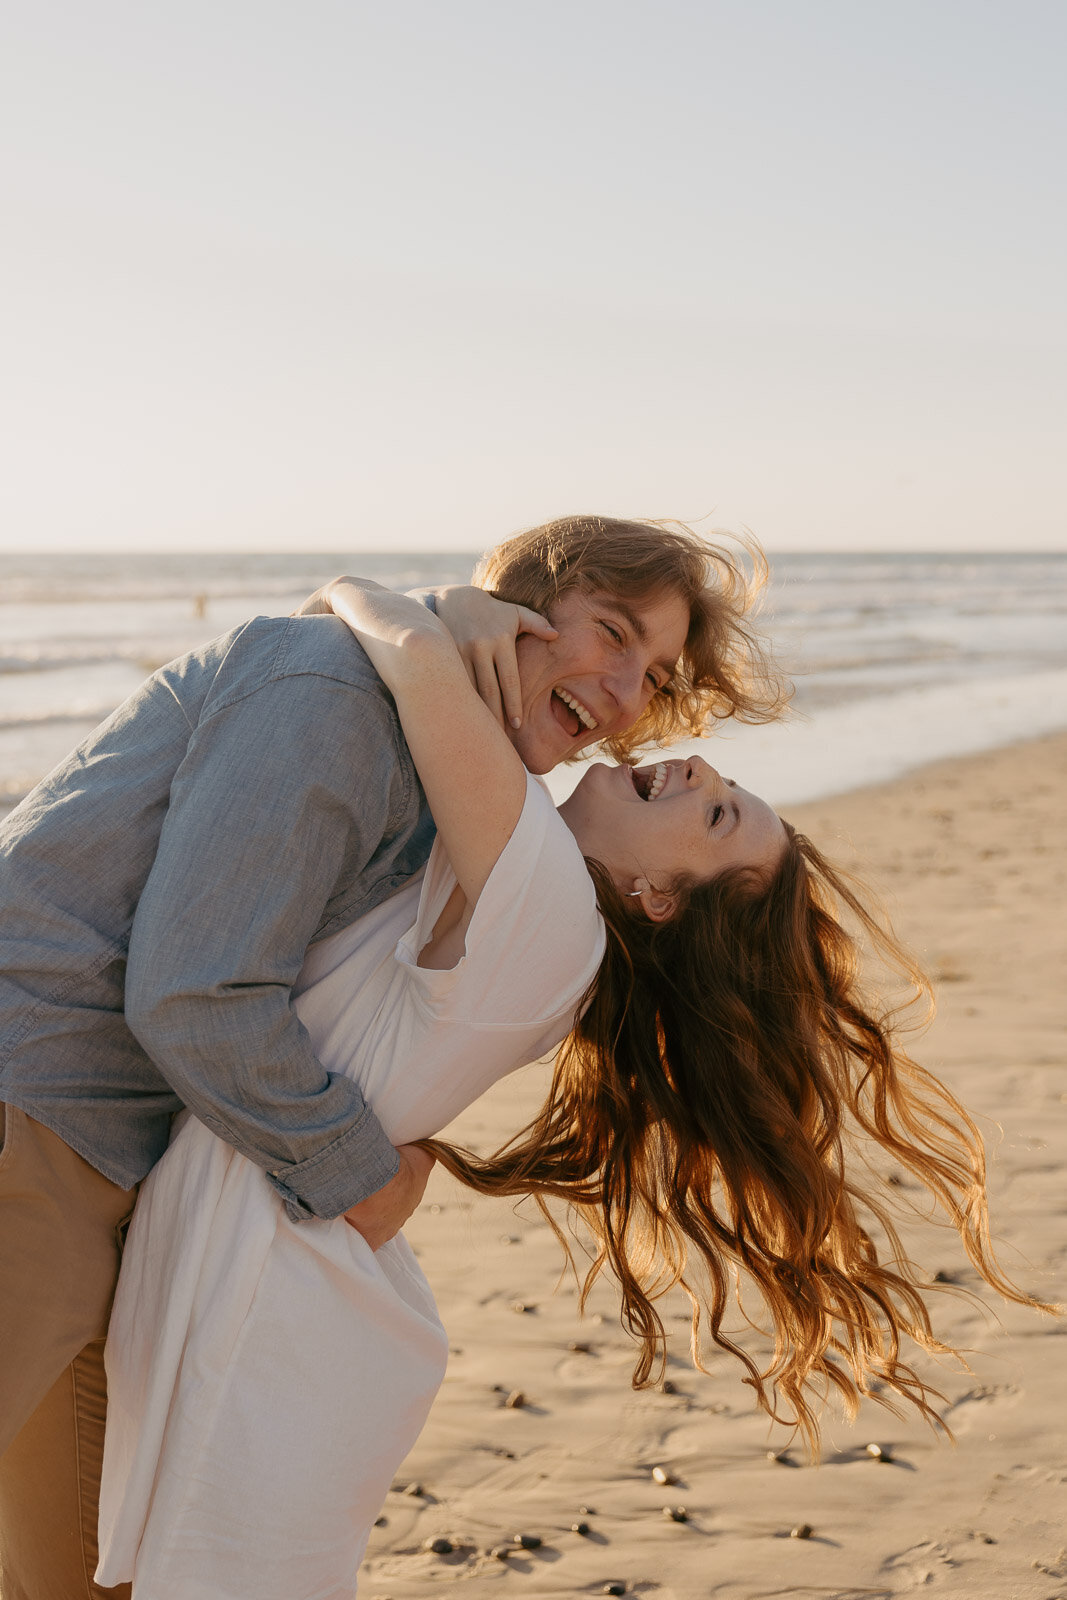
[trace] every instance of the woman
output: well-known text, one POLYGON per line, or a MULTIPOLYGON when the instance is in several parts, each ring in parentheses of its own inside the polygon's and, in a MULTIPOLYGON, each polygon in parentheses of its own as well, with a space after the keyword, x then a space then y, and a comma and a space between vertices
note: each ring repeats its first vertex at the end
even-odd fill
MULTIPOLYGON (((810 1434, 816 1427, 804 1386, 832 1381, 852 1400, 877 1377, 930 1413, 926 1392, 896 1354, 901 1333, 934 1344, 913 1269, 880 1264, 841 1168, 841 1132, 848 1116, 919 1175, 948 1208, 983 1275, 1009 1295, 986 1246, 978 1135, 948 1094, 894 1049, 887 1027, 862 1007, 831 893, 874 928, 822 859, 765 806, 699 759, 590 770, 557 815, 474 690, 446 629, 414 602, 350 579, 329 592, 393 695, 440 834, 424 879, 309 953, 295 1004, 326 1067, 354 1074, 394 1143, 428 1137, 501 1075, 566 1040, 544 1112, 509 1148, 485 1163, 440 1144, 431 1147, 460 1178, 488 1192, 563 1196, 575 1204, 598 1236, 601 1266, 620 1278, 625 1317, 642 1344, 636 1381, 647 1381, 664 1339, 653 1301, 673 1281, 687 1285, 721 1346, 727 1266, 741 1264, 763 1292, 779 1341, 768 1373, 737 1349, 768 1409, 776 1388, 810 1434)), ((419 1430, 443 1373, 447 1344, 425 1280, 402 1238, 375 1252, 342 1220, 294 1225, 253 1164, 189 1118, 142 1190, 112 1321, 107 1358, 111 1405, 101 1507, 101 1584, 133 1579, 135 1600, 303 1600, 348 1597, 380 1499, 419 1430)))

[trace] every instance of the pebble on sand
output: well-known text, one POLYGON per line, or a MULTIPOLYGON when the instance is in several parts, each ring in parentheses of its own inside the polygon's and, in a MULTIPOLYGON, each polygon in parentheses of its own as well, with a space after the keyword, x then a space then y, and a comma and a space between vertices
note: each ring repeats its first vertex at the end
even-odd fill
POLYGON ((651 1474, 654 1481, 659 1484, 665 1486, 672 1485, 677 1481, 675 1477, 668 1469, 658 1465, 651 1468, 651 1474))
POLYGON ((526 1397, 523 1391, 517 1389, 510 1392, 507 1396, 504 1402, 505 1407, 509 1409, 522 1409, 526 1404, 526 1397))
POLYGON ((510 1302, 510 1307, 511 1311, 517 1314, 524 1314, 533 1312, 536 1308, 533 1304, 517 1299, 510 1302))
POLYGON ((665 1506, 662 1508, 664 1517, 679 1523, 684 1523, 688 1521, 688 1514, 685 1506, 665 1506))
POLYGON ((582 1537, 586 1537, 591 1533, 590 1525, 585 1520, 571 1524, 571 1531, 582 1537))
POLYGON ((499 1545, 492 1548, 489 1553, 491 1557, 501 1561, 507 1561, 514 1552, 514 1547, 506 1545, 499 1545))
POLYGON ((454 1547, 452 1541, 444 1537, 426 1538, 423 1544, 423 1549, 430 1553, 442 1555, 452 1554, 454 1547))
POLYGON ((665 1395, 672 1395, 677 1392, 676 1387, 673 1381, 669 1379, 665 1379, 659 1386, 660 1392, 665 1395))
POLYGON ((604 1594, 614 1596, 623 1596, 626 1592, 626 1587, 624 1582, 620 1581, 609 1581, 604 1584, 601 1591, 604 1594))
POLYGON ((577 1341, 570 1341, 567 1346, 568 1352, 586 1354, 591 1353, 591 1347, 588 1343, 577 1341))
POLYGON ((582 1504, 578 1508, 578 1514, 584 1517, 597 1515, 596 1509, 591 1506, 582 1504))
POLYGON ((792 1527, 790 1534, 790 1538, 807 1540, 811 1538, 814 1531, 812 1525, 805 1523, 792 1527))
POLYGON ((541 1547, 543 1542, 542 1537, 536 1534, 522 1533, 516 1533, 513 1537, 513 1544, 527 1550, 535 1550, 541 1547))
POLYGON ((893 1462, 892 1448, 873 1442, 866 1445, 865 1451, 868 1456, 874 1459, 885 1462, 893 1462))
POLYGON ((422 1484, 418 1482, 411 1482, 405 1486, 401 1492, 406 1496, 423 1497, 425 1492, 422 1484))

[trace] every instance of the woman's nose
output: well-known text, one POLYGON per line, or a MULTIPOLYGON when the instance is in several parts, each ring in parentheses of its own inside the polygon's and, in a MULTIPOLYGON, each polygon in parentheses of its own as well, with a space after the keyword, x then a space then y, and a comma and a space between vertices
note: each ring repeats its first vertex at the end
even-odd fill
POLYGON ((710 779, 716 782, 722 782, 716 770, 703 757, 693 756, 686 764, 686 777, 688 782, 703 784, 710 779))

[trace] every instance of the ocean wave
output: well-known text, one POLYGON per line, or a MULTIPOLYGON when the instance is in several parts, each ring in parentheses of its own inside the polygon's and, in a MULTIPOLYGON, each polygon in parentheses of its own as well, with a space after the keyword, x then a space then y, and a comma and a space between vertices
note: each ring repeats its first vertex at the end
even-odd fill
MULTIPOLYGON (((467 581, 472 555, 399 552, 358 555, 312 553, 296 555, 0 557, 0 803, 22 794, 157 667, 259 613, 284 615, 304 593, 341 570, 357 571, 395 589, 467 581)), ((878 721, 905 722, 896 710, 919 705, 947 723, 986 715, 987 698, 1000 684, 1024 678, 1038 694, 1033 675, 1067 668, 1067 555, 888 555, 793 554, 774 558, 772 583, 756 625, 769 637, 784 668, 796 677, 801 718, 851 731, 865 704, 878 721)), ((1028 717, 1031 691, 1016 683, 1007 693, 1023 696, 1028 717)), ((915 749, 931 747, 924 730, 918 729, 915 749)), ((875 762, 877 739, 867 751, 859 765, 875 762)), ((1053 693, 1053 679, 1041 679, 1043 693, 1053 693)))
POLYGON ((374 552, 370 553, 313 552, 257 555, 243 553, 179 555, 0 555, 0 598, 4 603, 70 607, 102 602, 132 604, 236 602, 241 600, 301 597, 342 572, 357 573, 398 589, 467 581, 479 556, 473 553, 374 552))
POLYGON ((116 663, 124 663, 139 659, 110 643, 101 645, 98 651, 82 648, 72 651, 61 646, 40 645, 29 647, 17 654, 7 653, 0 655, 0 675, 58 671, 75 668, 94 667, 116 663))
POLYGON ((0 713, 0 730, 30 730, 40 727, 62 724, 96 724, 106 719, 115 708, 111 703, 103 703, 95 706, 75 705, 60 709, 47 709, 42 711, 24 710, 12 714, 0 713))

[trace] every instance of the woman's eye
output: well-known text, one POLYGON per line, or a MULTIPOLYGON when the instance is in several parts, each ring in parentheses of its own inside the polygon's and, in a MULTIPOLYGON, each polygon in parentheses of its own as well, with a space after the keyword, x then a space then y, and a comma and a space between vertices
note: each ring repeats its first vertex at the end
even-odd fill
POLYGON ((658 677, 651 671, 646 674, 646 680, 654 693, 658 693, 662 686, 660 683, 658 677))
POLYGON ((713 828, 718 825, 725 815, 724 807, 721 805, 715 805, 713 809, 711 824, 713 828))
POLYGON ((617 644, 621 644, 623 641, 621 632, 611 624, 601 618, 601 625, 613 640, 617 644))

